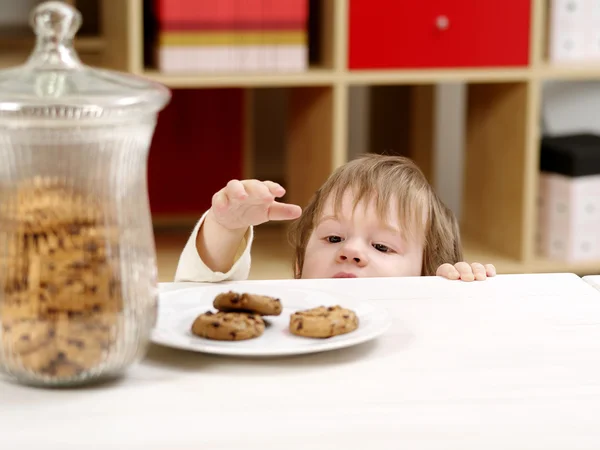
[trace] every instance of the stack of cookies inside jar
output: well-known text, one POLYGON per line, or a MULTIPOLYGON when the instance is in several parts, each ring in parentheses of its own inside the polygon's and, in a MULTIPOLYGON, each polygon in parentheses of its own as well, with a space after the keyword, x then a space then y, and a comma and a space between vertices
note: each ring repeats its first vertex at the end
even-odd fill
POLYGON ((96 199, 87 197, 55 179, 34 178, 18 184, 9 199, 0 206, 2 222, 0 272, 2 287, 0 303, 0 363, 4 371, 36 380, 68 380, 101 371, 118 344, 117 333, 123 310, 119 265, 118 233, 96 199))

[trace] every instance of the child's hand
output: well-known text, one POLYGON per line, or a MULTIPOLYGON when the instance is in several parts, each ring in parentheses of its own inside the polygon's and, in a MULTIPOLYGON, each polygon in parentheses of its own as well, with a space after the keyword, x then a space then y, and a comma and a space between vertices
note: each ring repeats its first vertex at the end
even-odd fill
POLYGON ((489 264, 483 265, 479 263, 474 263, 470 264, 466 262, 459 262, 454 265, 447 263, 443 264, 437 269, 436 274, 437 276, 441 276, 451 280, 457 280, 459 279, 465 281, 484 280, 488 277, 492 277, 496 275, 496 270, 493 264, 489 264))
POLYGON ((230 230, 245 229, 250 226, 254 226, 272 220, 290 220, 299 217, 302 209, 296 205, 276 202, 275 198, 285 195, 285 189, 278 184, 270 181, 248 180, 231 180, 224 188, 213 195, 212 202, 212 210, 215 220, 222 226, 230 230))

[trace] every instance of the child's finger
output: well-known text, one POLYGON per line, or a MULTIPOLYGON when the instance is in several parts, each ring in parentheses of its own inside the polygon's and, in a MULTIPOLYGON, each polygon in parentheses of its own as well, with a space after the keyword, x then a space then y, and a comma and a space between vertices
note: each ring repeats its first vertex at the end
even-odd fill
POLYGON ((257 180, 245 180, 243 183, 246 191, 249 195, 256 199, 263 201, 272 201, 274 197, 267 186, 263 183, 257 180))
POLYGON ((485 267, 486 273, 488 277, 492 277, 496 275, 496 269, 494 265, 492 264, 486 264, 485 267))
POLYGON ((456 280, 458 279, 460 275, 458 271, 453 265, 448 263, 444 263, 439 267, 438 268, 435 275, 439 276, 452 280, 456 280))
POLYGON ((267 180, 262 183, 268 188, 272 195, 276 197, 280 197, 284 195, 286 191, 285 190, 280 184, 270 181, 267 180))
POLYGON ((486 279, 487 278, 486 274, 486 270, 482 264, 478 263, 472 263, 471 266, 474 277, 475 280, 482 281, 486 279))
POLYGON ((228 198, 232 200, 242 200, 247 198, 248 194, 242 183, 238 180, 230 180, 227 184, 225 188, 225 193, 228 198))
POLYGON ((464 262, 459 262, 455 264, 455 268, 457 269, 460 274, 460 279, 464 281, 474 281, 474 276, 472 268, 468 263, 464 262))
POLYGON ((289 204, 274 202, 270 207, 268 213, 268 220, 291 220, 296 218, 300 216, 302 212, 301 208, 297 205, 289 204))
POLYGON ((215 209, 219 210, 223 210, 227 208, 228 204, 228 200, 224 190, 224 188, 213 195, 212 201, 212 205, 215 209))

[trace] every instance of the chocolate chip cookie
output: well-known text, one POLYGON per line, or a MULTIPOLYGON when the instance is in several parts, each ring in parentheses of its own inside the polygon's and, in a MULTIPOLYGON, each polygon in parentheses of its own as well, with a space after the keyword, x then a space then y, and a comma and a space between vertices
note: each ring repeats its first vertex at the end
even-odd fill
POLYGON ((291 333, 298 336, 316 338, 327 338, 351 332, 357 329, 359 324, 359 319, 354 311, 336 305, 328 307, 322 306, 302 311, 297 311, 290 316, 289 328, 291 333))
POLYGON ((212 304, 217 310, 227 312, 250 312, 266 316, 276 316, 281 314, 282 310, 282 305, 280 299, 264 295, 244 293, 240 294, 232 291, 218 294, 212 304))
POLYGON ((58 178, 36 177, 19 185, 16 194, 16 201, 13 208, 7 209, 2 214, 4 220, 9 220, 14 224, 18 224, 21 229, 29 233, 43 233, 51 229, 79 224, 90 225, 101 220, 101 207, 95 199, 88 196, 84 196, 62 183, 58 178))
POLYGON ((265 329, 265 323, 260 315, 251 313, 235 312, 226 312, 220 311, 215 313, 211 311, 207 311, 196 318, 191 327, 192 333, 200 337, 214 340, 229 341, 238 341, 256 338, 262 335, 265 329))

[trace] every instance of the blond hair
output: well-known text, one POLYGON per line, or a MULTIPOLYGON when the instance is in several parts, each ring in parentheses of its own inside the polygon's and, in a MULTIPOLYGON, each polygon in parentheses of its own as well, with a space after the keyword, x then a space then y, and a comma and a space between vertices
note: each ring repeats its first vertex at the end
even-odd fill
POLYGON ((349 162, 335 170, 314 195, 300 217, 290 227, 289 238, 294 250, 293 270, 295 278, 301 278, 308 241, 321 215, 326 201, 331 198, 333 202, 335 213, 339 213, 344 193, 350 190, 354 195, 354 209, 362 201, 374 200, 380 220, 387 221, 390 209, 390 202, 396 200, 404 239, 422 237, 424 241, 423 261, 421 275, 435 275, 437 268, 444 263, 454 264, 462 260, 462 248, 457 220, 451 210, 445 206, 433 190, 422 172, 413 161, 406 157, 371 154, 367 154, 349 162))

